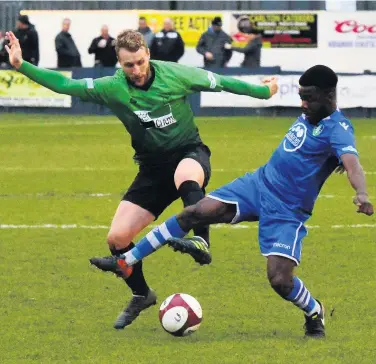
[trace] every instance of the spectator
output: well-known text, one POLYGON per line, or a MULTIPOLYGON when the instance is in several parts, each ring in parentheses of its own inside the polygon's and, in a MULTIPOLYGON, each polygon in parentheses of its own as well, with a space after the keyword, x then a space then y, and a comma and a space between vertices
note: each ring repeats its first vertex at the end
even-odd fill
POLYGON ((183 56, 185 46, 183 41, 179 33, 174 30, 174 26, 173 21, 169 18, 164 19, 164 25, 163 29, 159 32, 155 34, 152 44, 150 48, 151 58, 157 60, 176 62, 183 56))
POLYGON ((116 42, 114 38, 109 35, 109 30, 107 25, 103 25, 101 29, 101 36, 94 38, 92 42, 88 51, 89 54, 95 54, 95 67, 99 66, 106 67, 114 67, 117 63, 117 58, 116 54, 115 47, 116 42))
POLYGON ((71 19, 65 18, 62 24, 62 31, 56 36, 55 41, 55 46, 58 58, 58 62, 57 67, 62 68, 81 67, 81 59, 80 54, 72 37, 69 31, 71 23, 71 19))
POLYGON ((139 20, 139 26, 138 30, 144 37, 149 48, 151 47, 152 42, 154 38, 154 34, 151 29, 147 24, 146 18, 144 17, 140 17, 139 20))
POLYGON ((246 46, 242 48, 234 47, 230 44, 226 42, 225 49, 231 49, 234 51, 239 52, 244 54, 244 59, 240 66, 250 68, 256 68, 260 67, 260 63, 262 43, 262 38, 260 34, 255 33, 248 17, 244 19, 243 18, 241 24, 242 38, 247 42, 246 46))
POLYGON ((0 68, 4 68, 8 66, 8 53, 6 52, 5 45, 7 43, 3 33, 0 30, 0 68))
POLYGON ((31 24, 27 15, 20 15, 16 23, 16 28, 14 31, 15 36, 18 38, 23 54, 24 60, 38 66, 39 60, 39 45, 38 34, 35 29, 35 25, 31 24))
POLYGON ((197 52, 204 56, 204 64, 205 68, 216 67, 225 67, 228 62, 231 58, 232 54, 232 50, 225 49, 225 44, 232 44, 232 38, 222 30, 222 21, 220 17, 215 17, 212 22, 212 26, 209 30, 202 34, 196 48, 197 52))

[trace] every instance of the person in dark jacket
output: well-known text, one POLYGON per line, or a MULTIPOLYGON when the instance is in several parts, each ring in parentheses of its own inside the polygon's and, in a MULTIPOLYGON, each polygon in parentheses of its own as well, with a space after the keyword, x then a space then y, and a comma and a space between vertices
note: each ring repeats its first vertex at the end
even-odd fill
POLYGON ((7 41, 5 37, 1 31, 0 32, 0 68, 2 68, 7 67, 9 59, 8 58, 8 54, 5 48, 5 46, 7 43, 7 41))
POLYGON ((212 22, 212 26, 209 30, 202 34, 196 47, 197 52, 204 56, 204 68, 217 67, 225 67, 232 55, 232 51, 225 48, 225 44, 232 44, 232 38, 222 30, 222 21, 220 17, 215 17, 212 22))
POLYGON ((23 58, 30 63, 35 64, 33 65, 38 65, 39 61, 39 43, 38 34, 35 29, 35 25, 31 24, 27 15, 20 15, 16 23, 16 28, 14 32, 15 36, 18 38, 23 54, 23 58))
POLYGON ((67 18, 64 18, 62 26, 62 31, 56 36, 55 41, 55 46, 58 58, 58 62, 57 66, 60 68, 82 67, 81 60, 81 56, 71 35, 69 32, 71 20, 67 18))
POLYGON ((101 36, 94 38, 88 50, 88 54, 95 54, 95 67, 99 66, 106 67, 114 67, 117 63, 117 58, 115 48, 116 42, 114 38, 109 35, 109 30, 107 25, 103 25, 101 29, 101 36))
POLYGON ((146 18, 144 17, 140 17, 139 19, 139 23, 138 32, 140 32, 144 37, 149 48, 150 49, 152 42, 154 38, 154 34, 150 27, 147 24, 146 18))
POLYGON ((250 68, 256 68, 260 67, 261 52, 262 44, 262 39, 261 35, 256 33, 253 28, 248 17, 240 20, 239 24, 239 28, 241 31, 242 39, 248 42, 244 48, 237 47, 233 47, 230 43, 225 44, 225 49, 231 49, 234 51, 239 52, 244 54, 244 59, 240 66, 250 68))
POLYGON ((177 62, 183 56, 185 48, 184 42, 178 32, 174 30, 174 26, 173 21, 169 18, 164 19, 164 28, 160 32, 156 33, 152 42, 150 49, 151 59, 166 61, 177 62))

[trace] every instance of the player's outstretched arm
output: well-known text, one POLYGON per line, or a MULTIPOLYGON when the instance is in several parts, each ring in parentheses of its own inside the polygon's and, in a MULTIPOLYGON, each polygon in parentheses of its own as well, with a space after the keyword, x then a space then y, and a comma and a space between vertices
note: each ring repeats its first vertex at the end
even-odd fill
POLYGON ((5 46, 9 56, 9 63, 20 72, 39 84, 55 92, 62 94, 67 94, 72 96, 85 97, 86 93, 86 84, 85 80, 73 80, 64 76, 59 72, 45 69, 37 67, 23 60, 22 56, 22 52, 19 41, 12 32, 5 33, 10 44, 5 46))
POLYGON ((261 85, 252 84, 227 76, 223 76, 219 76, 220 80, 223 90, 234 94, 245 95, 256 98, 261 99, 268 99, 277 93, 278 89, 277 78, 275 77, 266 78, 263 80, 261 85))
POLYGON ((371 216, 374 211, 372 203, 369 201, 368 196, 366 185, 365 175, 362 167, 357 156, 353 154, 342 154, 341 158, 344 168, 346 169, 348 178, 352 186, 356 192, 356 196, 354 199, 354 203, 359 207, 357 212, 367 214, 365 215, 371 216))

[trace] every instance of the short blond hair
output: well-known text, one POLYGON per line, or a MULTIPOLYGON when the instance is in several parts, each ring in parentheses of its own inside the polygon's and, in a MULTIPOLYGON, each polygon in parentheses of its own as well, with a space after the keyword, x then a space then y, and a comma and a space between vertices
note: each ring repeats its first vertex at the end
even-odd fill
POLYGON ((140 48, 144 47, 147 51, 148 47, 147 44, 142 34, 139 32, 135 30, 123 30, 117 37, 115 50, 116 48, 116 53, 118 54, 120 49, 123 48, 131 52, 137 52, 140 48))

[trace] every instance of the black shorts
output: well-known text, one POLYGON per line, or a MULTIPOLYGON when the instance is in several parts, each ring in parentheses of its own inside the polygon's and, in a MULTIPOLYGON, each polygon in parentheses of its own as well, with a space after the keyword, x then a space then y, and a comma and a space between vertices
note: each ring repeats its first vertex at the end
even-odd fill
POLYGON ((175 159, 167 163, 150 166, 141 164, 137 176, 125 194, 123 200, 131 202, 149 211, 157 218, 169 205, 180 197, 176 188, 174 181, 174 175, 177 167, 181 160, 187 158, 191 158, 197 161, 202 166, 205 177, 203 188, 207 187, 211 174, 210 156, 211 154, 210 150, 206 145, 202 145, 194 146, 177 155, 175 159))

